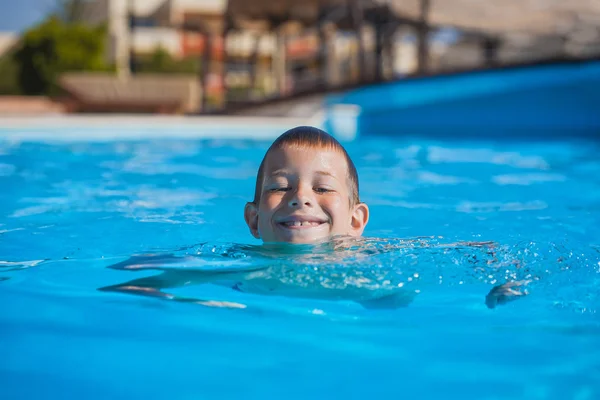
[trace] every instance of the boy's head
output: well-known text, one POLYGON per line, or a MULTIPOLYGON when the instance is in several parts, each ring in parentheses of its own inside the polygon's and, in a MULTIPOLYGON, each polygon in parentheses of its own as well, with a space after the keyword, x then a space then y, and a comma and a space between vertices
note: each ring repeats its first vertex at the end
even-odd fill
POLYGON ((282 134, 270 147, 264 157, 258 171, 254 200, 246 204, 244 215, 247 224, 252 234, 266 242, 308 243, 339 235, 360 236, 368 222, 369 212, 367 205, 359 201, 358 178, 354 164, 340 143, 330 135, 314 127, 296 127, 282 134))

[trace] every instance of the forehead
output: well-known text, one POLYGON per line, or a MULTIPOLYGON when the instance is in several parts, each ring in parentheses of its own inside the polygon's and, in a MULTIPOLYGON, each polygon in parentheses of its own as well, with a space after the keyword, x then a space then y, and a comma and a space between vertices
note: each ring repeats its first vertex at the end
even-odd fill
POLYGON ((264 174, 268 176, 280 170, 289 170, 289 172, 308 171, 323 171, 336 176, 348 176, 348 165, 344 155, 342 152, 333 148, 297 146, 285 146, 281 148, 271 149, 267 155, 265 162, 264 174))

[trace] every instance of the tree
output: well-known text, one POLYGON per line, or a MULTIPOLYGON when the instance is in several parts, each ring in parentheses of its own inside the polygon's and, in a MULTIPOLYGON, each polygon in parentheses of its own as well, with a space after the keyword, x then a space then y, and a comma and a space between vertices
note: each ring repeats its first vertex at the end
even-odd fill
POLYGON ((18 66, 18 81, 23 93, 32 95, 43 94, 54 94, 58 91, 57 80, 60 74, 69 71, 95 71, 108 69, 103 59, 106 30, 103 26, 91 27, 78 23, 66 24, 58 18, 53 16, 25 33, 22 39, 22 44, 15 54, 15 60, 18 66))
POLYGON ((157 47, 152 53, 145 57, 139 57, 137 68, 138 68, 137 72, 144 73, 186 74, 198 74, 199 66, 199 59, 196 57, 183 59, 181 60, 174 59, 168 51, 161 47, 157 47))
POLYGON ((54 13, 60 20, 68 24, 80 22, 83 15, 85 11, 85 0, 56 0, 56 4, 55 8, 54 13))
POLYGON ((166 50, 159 46, 151 55, 148 63, 146 66, 148 71, 159 72, 171 72, 174 66, 174 62, 171 56, 166 50))
POLYGON ((11 51, 0 58, 0 95, 17 95, 22 94, 17 81, 18 71, 18 66, 15 61, 13 52, 11 51))

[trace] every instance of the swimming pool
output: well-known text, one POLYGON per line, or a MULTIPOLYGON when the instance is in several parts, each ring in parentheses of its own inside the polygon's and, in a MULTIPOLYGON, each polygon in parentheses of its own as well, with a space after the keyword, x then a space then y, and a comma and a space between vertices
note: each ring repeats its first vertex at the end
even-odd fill
POLYGON ((589 139, 533 140, 445 140, 425 138, 363 138, 345 145, 360 171, 361 198, 371 206, 371 220, 365 234, 370 238, 353 253, 320 253, 274 257, 261 251, 243 223, 242 207, 252 194, 256 170, 269 140, 171 138, 106 142, 74 140, 79 132, 69 132, 71 139, 58 142, 0 140, 0 380, 3 399, 64 398, 112 399, 321 398, 600 399, 600 143, 589 139), (293 296, 250 293, 222 285, 191 285, 169 290, 176 298, 143 297, 99 289, 158 274, 147 258, 124 264, 131 256, 151 253, 168 261, 168 254, 183 257, 180 262, 159 264, 161 268, 182 271, 251 268, 269 262, 279 267, 293 296), (334 290, 380 291, 401 283, 414 297, 410 305, 397 309, 370 309, 348 299, 334 301, 321 298, 334 290), (531 280, 528 297, 488 310, 484 298, 494 285, 513 279, 531 280), (241 304, 244 308, 211 307, 211 301, 241 304))

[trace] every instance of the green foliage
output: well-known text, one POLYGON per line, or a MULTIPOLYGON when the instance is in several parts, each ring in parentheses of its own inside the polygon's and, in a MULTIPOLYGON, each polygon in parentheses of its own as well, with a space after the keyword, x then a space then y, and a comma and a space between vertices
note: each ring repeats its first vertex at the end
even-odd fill
POLYGON ((84 12, 85 6, 85 0, 56 0, 56 14, 60 19, 66 23, 73 23, 80 22, 84 12))
POLYGON ((138 59, 136 72, 145 73, 185 74, 198 74, 200 63, 198 58, 189 58, 181 60, 175 60, 165 49, 158 47, 153 53, 146 57, 138 59))
POLYGON ((78 23, 66 24, 54 16, 26 32, 22 39, 22 44, 15 54, 15 60, 18 66, 18 80, 21 90, 26 94, 53 94, 57 92, 57 79, 61 73, 72 71, 99 71, 108 69, 103 60, 106 31, 104 27, 91 27, 78 23))
POLYGON ((14 54, 10 53, 5 55, 0 59, 0 95, 17 95, 21 94, 21 91, 17 81, 19 68, 14 58, 14 54))

